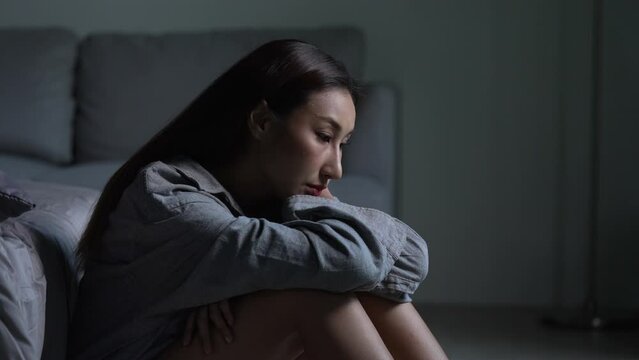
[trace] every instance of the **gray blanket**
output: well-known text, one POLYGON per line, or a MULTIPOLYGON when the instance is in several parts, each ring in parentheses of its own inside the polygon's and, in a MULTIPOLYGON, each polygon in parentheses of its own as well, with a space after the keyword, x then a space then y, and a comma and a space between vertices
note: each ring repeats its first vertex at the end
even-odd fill
POLYGON ((0 359, 66 359, 66 330, 72 313, 78 279, 74 254, 75 247, 99 193, 94 190, 47 183, 11 179, 0 171, 0 359))

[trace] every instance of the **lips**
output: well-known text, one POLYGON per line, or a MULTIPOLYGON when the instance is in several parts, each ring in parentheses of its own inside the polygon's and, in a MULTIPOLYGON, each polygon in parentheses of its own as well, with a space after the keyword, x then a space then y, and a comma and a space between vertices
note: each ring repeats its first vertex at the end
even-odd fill
POLYGON ((320 185, 312 185, 311 184, 307 185, 307 189, 308 187, 307 193, 308 195, 319 196, 324 189, 326 189, 326 186, 320 185))

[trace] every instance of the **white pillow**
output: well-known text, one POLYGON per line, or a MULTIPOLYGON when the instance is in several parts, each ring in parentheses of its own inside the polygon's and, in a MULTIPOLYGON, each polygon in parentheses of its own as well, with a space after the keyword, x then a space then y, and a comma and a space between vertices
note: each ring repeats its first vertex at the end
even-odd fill
POLYGON ((0 191, 11 195, 13 200, 19 192, 21 198, 28 199, 34 208, 0 222, 0 318, 2 322, 0 329, 0 355, 8 354, 10 359, 66 359, 66 345, 67 327, 70 321, 77 291, 78 275, 76 271, 75 249, 99 194, 97 190, 50 183, 9 179, 4 175, 4 183, 0 183, 0 191))

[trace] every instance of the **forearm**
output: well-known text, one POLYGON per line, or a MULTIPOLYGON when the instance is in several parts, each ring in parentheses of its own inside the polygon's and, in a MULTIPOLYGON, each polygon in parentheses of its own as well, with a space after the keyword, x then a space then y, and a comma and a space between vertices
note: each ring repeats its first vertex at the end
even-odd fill
POLYGON ((401 221, 389 215, 374 209, 358 207, 340 202, 305 196, 294 196, 289 199, 284 218, 293 222, 286 224, 293 227, 293 223, 301 223, 306 226, 305 221, 299 222, 295 220, 307 220, 321 226, 327 226, 331 231, 317 234, 322 238, 322 242, 331 243, 336 235, 356 238, 348 233, 358 236, 367 245, 359 248, 367 254, 372 255, 391 267, 384 270, 383 277, 372 290, 377 294, 401 302, 410 301, 410 296, 424 279, 428 271, 428 250, 425 240, 412 229, 401 221), (376 249, 383 248, 386 253, 382 256, 376 249))

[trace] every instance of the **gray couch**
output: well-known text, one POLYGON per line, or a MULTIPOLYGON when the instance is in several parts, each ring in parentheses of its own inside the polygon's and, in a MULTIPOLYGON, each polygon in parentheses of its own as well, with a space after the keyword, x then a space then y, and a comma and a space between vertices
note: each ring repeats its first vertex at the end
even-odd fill
MULTIPOLYGON (((6 181, 0 181, 0 196, 4 193, 6 211, 22 195, 35 209, 24 207, 0 217, 0 239, 6 262, 12 271, 24 267, 34 280, 32 294, 42 294, 42 277, 38 277, 38 266, 46 280, 47 309, 45 339, 31 341, 31 348, 43 347, 43 359, 64 359, 65 326, 72 309, 74 279, 72 253, 81 225, 90 211, 90 205, 113 172, 141 145, 176 115, 207 85, 240 57, 262 43, 275 38, 300 38, 315 44, 345 63, 350 72, 358 78, 362 76, 364 56, 364 37, 358 30, 349 28, 259 30, 255 29, 163 34, 93 34, 81 37, 68 30, 57 28, 41 29, 0 29, 0 168, 6 181), (75 224, 63 236, 50 222, 75 224), (24 232, 37 234, 25 240, 24 232), (48 211, 47 215, 33 215, 38 211, 48 211), (67 296, 63 300, 51 296, 67 296)), ((390 213, 394 211, 396 95, 390 87, 379 85, 368 85, 358 108, 356 131, 343 159, 344 178, 332 183, 332 191, 343 201, 357 205, 377 208, 390 213)), ((0 354, 0 358, 21 358, 21 355, 0 354)), ((44 331, 31 331, 32 338, 44 331)), ((0 299, 5 290, 0 282, 0 299)))

